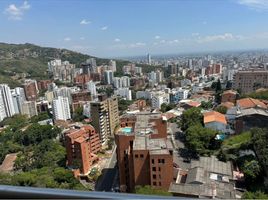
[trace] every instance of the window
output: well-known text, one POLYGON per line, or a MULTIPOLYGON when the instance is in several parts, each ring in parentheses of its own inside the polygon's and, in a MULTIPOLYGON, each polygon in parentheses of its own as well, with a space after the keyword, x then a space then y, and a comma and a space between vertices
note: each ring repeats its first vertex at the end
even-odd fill
POLYGON ((161 182, 159 182, 159 186, 161 186, 161 182))
POLYGON ((153 165, 154 163, 154 159, 153 158, 151 162, 152 162, 153 165))
POLYGON ((164 164, 165 163, 165 159, 162 159, 162 163, 164 164))
POLYGON ((144 158, 144 155, 142 154, 140 154, 140 158, 144 158))
POLYGON ((135 158, 138 158, 138 154, 135 154, 135 158))
POLYGON ((153 182, 153 185, 156 186, 156 182, 153 182))
POLYGON ((154 174, 153 177, 153 179, 156 179, 156 174, 154 174))
POLYGON ((161 174, 159 174, 159 179, 161 179, 161 174))
POLYGON ((161 167, 159 167, 158 171, 161 171, 161 167))
POLYGON ((153 166, 152 171, 156 171, 156 167, 154 167, 153 166))

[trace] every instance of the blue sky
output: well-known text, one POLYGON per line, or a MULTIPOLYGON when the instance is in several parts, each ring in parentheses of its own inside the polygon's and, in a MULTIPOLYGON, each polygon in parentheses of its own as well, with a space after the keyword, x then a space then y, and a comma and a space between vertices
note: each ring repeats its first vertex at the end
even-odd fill
POLYGON ((268 48, 268 0, 145 0, 48 0, 30 0, 26 1, 20 0, 0 0, 0 28, 0 41, 11 43, 33 43, 38 45, 65 48, 101 57, 134 56, 148 53, 155 54, 182 53, 229 50, 268 48))

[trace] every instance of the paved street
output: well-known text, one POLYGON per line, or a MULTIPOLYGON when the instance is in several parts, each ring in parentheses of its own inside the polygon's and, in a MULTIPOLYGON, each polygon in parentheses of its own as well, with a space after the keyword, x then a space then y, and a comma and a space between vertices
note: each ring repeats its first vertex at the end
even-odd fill
POLYGON ((186 159, 181 156, 181 152, 183 152, 185 148, 184 144, 180 139, 180 135, 181 137, 182 131, 178 127, 176 123, 169 123, 168 127, 168 131, 170 134, 170 138, 173 142, 174 146, 173 159, 175 163, 179 165, 182 169, 186 169, 190 167, 190 164, 186 162, 183 161, 186 159))
POLYGON ((95 188, 96 191, 104 191, 109 192, 107 191, 112 191, 113 186, 116 184, 115 178, 116 178, 117 171, 116 162, 117 164, 116 155, 116 146, 114 146, 114 147, 111 158, 109 162, 108 168, 104 168, 102 172, 102 175, 97 182, 95 188))

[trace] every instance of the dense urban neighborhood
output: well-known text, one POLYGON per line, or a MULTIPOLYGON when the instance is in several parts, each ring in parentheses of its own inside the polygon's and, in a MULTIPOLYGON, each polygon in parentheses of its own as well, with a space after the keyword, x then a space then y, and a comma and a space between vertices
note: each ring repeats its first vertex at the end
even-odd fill
MULTIPOLYGON (((122 192, 173 196, 207 198, 267 198, 268 182, 268 88, 268 52, 230 52, 230 53, 181 56, 154 57, 149 54, 131 61, 98 59, 94 57, 89 57, 79 63, 74 63, 68 60, 68 55, 56 55, 46 63, 46 69, 40 72, 39 77, 29 73, 33 66, 29 61, 28 68, 23 72, 17 71, 11 72, 1 67, 1 75, 13 80, 3 80, 0 85, 0 184, 9 185, 114 192, 122 192)), ((38 59, 43 55, 31 47, 18 51, 6 50, 5 55, 24 63, 31 58, 38 59)), ((1 56, 2 61, 8 58, 1 56)))

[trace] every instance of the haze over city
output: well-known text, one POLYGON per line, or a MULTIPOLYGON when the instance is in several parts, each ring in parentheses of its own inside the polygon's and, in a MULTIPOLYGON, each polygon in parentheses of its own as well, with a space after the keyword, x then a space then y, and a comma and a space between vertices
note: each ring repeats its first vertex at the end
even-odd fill
POLYGON ((51 0, 45 1, 26 1, 18 0, 10 1, 2 0, 0 4, 1 15, 0 20, 0 25, 6 28, 0 32, 1 42, 14 43, 31 43, 50 47, 65 48, 101 57, 114 57, 144 55, 149 52, 153 54, 166 54, 229 50, 263 49, 268 41, 268 29, 267 25, 268 11, 268 0, 237 0, 215 1, 210 0, 202 1, 176 1, 172 0, 164 1, 154 1, 150 0, 140 1, 109 1, 102 0, 82 1, 78 2, 74 1, 51 0))

